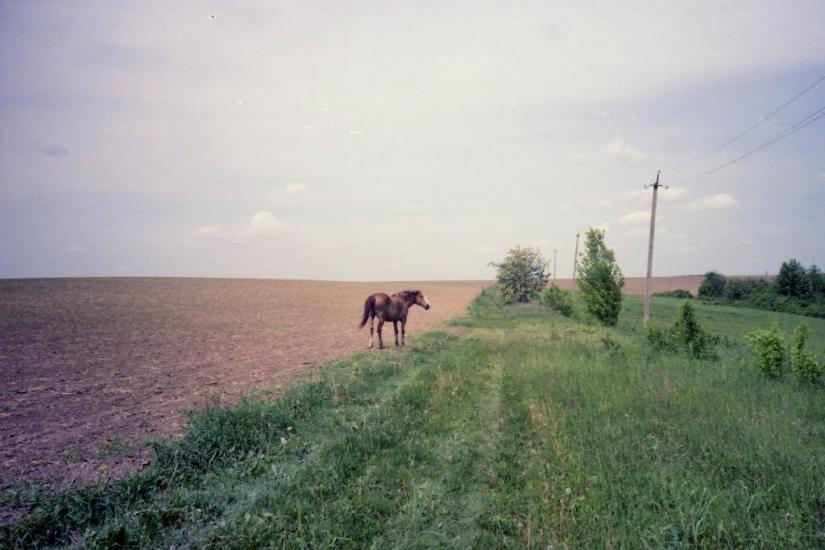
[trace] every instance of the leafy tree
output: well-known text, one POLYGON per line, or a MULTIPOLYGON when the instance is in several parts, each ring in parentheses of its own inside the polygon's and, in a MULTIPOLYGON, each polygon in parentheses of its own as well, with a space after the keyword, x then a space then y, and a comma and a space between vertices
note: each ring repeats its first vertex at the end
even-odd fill
POLYGON ((825 365, 820 364, 809 354, 805 350, 809 331, 807 323, 799 323, 792 335, 789 352, 791 371, 798 380, 804 382, 815 382, 823 372, 825 365))
POLYGON ((699 288, 698 293, 699 297, 723 297, 727 278, 723 275, 712 271, 705 274, 705 277, 699 288))
POLYGON ((825 274, 815 265, 811 265, 807 271, 807 275, 811 288, 812 293, 822 298, 825 298, 825 274))
POLYGON ((589 313, 605 324, 612 325, 616 323, 621 310, 622 300, 621 290, 624 285, 624 278, 620 269, 616 262, 614 252, 606 247, 604 239, 605 231, 591 227, 586 233, 584 253, 578 267, 577 285, 581 292, 589 313))
POLYGON ((549 280, 549 276, 546 271, 548 266, 538 249, 515 247, 509 251, 503 262, 489 264, 497 268, 497 288, 506 302, 528 302, 536 298, 549 280))
POLYGON ((541 293, 541 302, 564 316, 569 317, 574 314, 574 306, 572 296, 570 291, 564 290, 553 284, 541 293))
POLYGON ((800 262, 794 259, 783 262, 776 280, 776 289, 779 294, 801 299, 809 298, 811 294, 811 283, 808 274, 800 262))

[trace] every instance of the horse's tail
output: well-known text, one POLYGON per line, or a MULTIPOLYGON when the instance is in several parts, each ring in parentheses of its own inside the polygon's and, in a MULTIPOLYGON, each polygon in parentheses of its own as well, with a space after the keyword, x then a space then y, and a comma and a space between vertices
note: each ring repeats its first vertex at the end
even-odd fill
POLYGON ((365 301, 364 305, 364 309, 362 319, 359 325, 359 329, 364 327, 371 313, 374 315, 375 297, 374 295, 370 295, 365 301))

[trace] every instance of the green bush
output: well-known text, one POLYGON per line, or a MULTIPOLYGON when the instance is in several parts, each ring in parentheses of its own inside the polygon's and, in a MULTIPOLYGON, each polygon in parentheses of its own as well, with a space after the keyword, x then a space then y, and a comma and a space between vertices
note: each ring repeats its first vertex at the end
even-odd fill
POLYGON ((497 270, 497 287, 500 295, 507 303, 518 302, 528 302, 537 298, 549 279, 549 276, 546 271, 548 266, 538 249, 515 247, 509 251, 502 263, 491 263, 497 270))
POLYGON ((819 363, 809 354, 805 350, 809 331, 807 323, 800 323, 796 328, 791 338, 789 353, 791 371, 797 380, 804 382, 815 382, 823 373, 825 366, 819 363))
POLYGON ((572 295, 571 291, 563 290, 554 284, 542 291, 540 298, 541 302, 557 312, 567 317, 573 316, 574 311, 574 307, 572 295))
POLYGON ((769 290, 770 286, 769 282, 763 279, 745 279, 727 278, 725 283, 724 294, 725 298, 731 300, 740 300, 747 299, 759 293, 769 290))
POLYGON ((624 278, 615 258, 614 252, 606 247, 604 239, 605 231, 590 227, 586 234, 585 249, 582 260, 578 263, 578 273, 577 284, 590 314, 606 325, 615 325, 621 310, 623 296, 621 290, 624 285, 624 278))
POLYGON ((784 338, 777 325, 773 325, 769 330, 760 330, 749 333, 745 338, 750 342, 757 357, 757 364, 764 374, 770 377, 777 378, 782 376, 784 368, 785 356, 785 351, 784 338))
POLYGON ((710 335, 699 323, 696 317, 695 310, 691 303, 686 301, 678 308, 676 321, 672 329, 672 331, 677 343, 691 353, 694 357, 701 358, 711 358, 714 356, 712 348, 718 342, 718 338, 710 335))
POLYGON ((659 292, 651 294, 655 297, 677 298, 680 299, 692 299, 695 297, 687 290, 681 289, 672 290, 659 292))
POLYGON ((649 344, 655 349, 665 351, 676 351, 676 346, 669 330, 662 330, 652 326, 647 329, 646 337, 649 344))
POLYGON ((723 275, 712 271, 705 274, 705 277, 699 288, 698 293, 699 297, 723 297, 727 278, 723 275))
POLYGON ((656 349, 670 351, 683 350, 700 359, 715 359, 717 356, 713 348, 719 342, 719 338, 710 334, 701 326, 696 317, 695 310, 691 303, 686 301, 678 309, 674 325, 666 330, 661 330, 651 326, 647 332, 647 341, 656 349))

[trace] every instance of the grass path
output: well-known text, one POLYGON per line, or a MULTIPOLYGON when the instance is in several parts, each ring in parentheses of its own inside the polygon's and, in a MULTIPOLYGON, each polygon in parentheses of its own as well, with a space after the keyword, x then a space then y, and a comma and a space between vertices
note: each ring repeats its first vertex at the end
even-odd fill
MULTIPOLYGON (((319 379, 295 385, 282 398, 252 397, 229 408, 214 407, 193 414, 183 441, 157 443, 154 465, 136 477, 53 495, 32 489, 4 494, 4 504, 30 508, 26 521, 0 528, 0 546, 177 547, 276 548, 592 547, 732 547, 825 546, 825 389, 762 379, 750 365, 747 350, 734 335, 763 325, 763 317, 736 316, 717 308, 699 307, 699 317, 712 329, 723 324, 728 338, 715 362, 651 351, 629 316, 613 329, 561 317, 543 309, 501 306, 488 291, 449 330, 421 336, 406 350, 358 354, 324 368, 319 379)), ((654 315, 671 309, 670 301, 657 301, 654 310, 654 315)), ((812 319, 814 335, 825 328, 812 319)))

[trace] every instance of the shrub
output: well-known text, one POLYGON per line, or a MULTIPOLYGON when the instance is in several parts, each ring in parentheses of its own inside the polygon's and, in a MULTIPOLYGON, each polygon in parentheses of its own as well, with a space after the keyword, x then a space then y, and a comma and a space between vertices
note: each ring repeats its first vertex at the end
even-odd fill
POLYGON ((725 284, 727 278, 723 275, 712 271, 705 274, 705 277, 699 288, 698 293, 699 297, 723 297, 724 295, 725 284))
POLYGON ((606 325, 613 325, 617 322, 622 303, 622 295, 621 290, 624 285, 624 278, 616 262, 614 252, 606 247, 604 239, 605 231, 593 228, 587 230, 583 258, 579 263, 578 270, 579 276, 577 280, 578 287, 587 306, 588 312, 606 325))
POLYGON ((711 347, 718 342, 718 338, 713 337, 703 329, 696 318, 695 310, 691 303, 686 301, 679 308, 677 312, 677 317, 672 330, 676 342, 690 352, 694 357, 701 358, 709 358, 713 356, 711 347))
POLYGON ((804 382, 812 382, 816 381, 825 369, 825 365, 820 364, 809 354, 805 350, 807 340, 809 332, 807 323, 800 323, 797 326, 791 338, 789 353, 791 371, 798 380, 804 382))
POLYGON ((749 333, 746 337, 751 344, 757 357, 757 364, 764 374, 770 377, 776 378, 782 376, 784 367, 785 355, 784 337, 781 334, 777 325, 773 325, 769 330, 760 330, 749 333))
POLYGON ((685 301, 678 309, 674 325, 665 331, 651 327, 647 331, 648 342, 656 349, 671 351, 685 350, 695 357, 702 359, 713 359, 717 357, 713 347, 719 342, 719 338, 710 334, 701 326, 696 317, 695 310, 690 302, 685 301))
POLYGON ((769 289, 770 285, 768 282, 762 279, 743 279, 727 278, 725 283, 724 292, 724 298, 731 300, 743 300, 769 289))
POLYGON ((675 346, 669 330, 662 330, 652 326, 647 329, 646 337, 649 344, 655 349, 669 351, 677 351, 675 346))
POLYGON ((560 288, 554 284, 542 291, 540 299, 543 303, 555 311, 567 317, 573 316, 574 310, 574 306, 571 292, 560 288))
POLYGON ((677 290, 672 290, 653 293, 653 297, 662 297, 684 299, 692 299, 695 297, 688 290, 680 289, 675 289, 677 290))
POLYGON ((536 298, 547 283, 549 277, 546 272, 547 263, 537 249, 516 247, 509 251, 502 263, 491 263, 497 270, 497 286, 500 294, 506 302, 528 302, 536 298))

